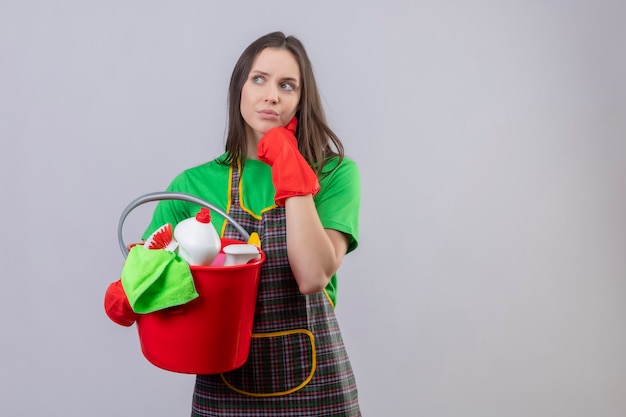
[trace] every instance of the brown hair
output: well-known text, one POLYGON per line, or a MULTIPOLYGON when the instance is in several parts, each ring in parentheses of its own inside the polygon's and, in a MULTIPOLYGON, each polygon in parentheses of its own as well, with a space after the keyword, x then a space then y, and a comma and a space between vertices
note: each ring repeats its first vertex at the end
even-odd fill
POLYGON ((308 163, 314 168, 319 176, 327 159, 333 156, 344 157, 343 145, 338 137, 328 126, 310 61, 303 45, 298 39, 292 36, 286 36, 281 32, 273 32, 258 38, 246 48, 238 60, 232 72, 228 93, 228 129, 226 141, 226 148, 227 154, 222 162, 229 165, 236 164, 239 159, 243 165, 247 156, 246 133, 246 125, 240 111, 241 95, 242 88, 248 77, 254 61, 260 52, 266 48, 279 48, 289 50, 298 63, 301 74, 301 94, 299 108, 296 114, 298 125, 296 132, 299 150, 308 163))

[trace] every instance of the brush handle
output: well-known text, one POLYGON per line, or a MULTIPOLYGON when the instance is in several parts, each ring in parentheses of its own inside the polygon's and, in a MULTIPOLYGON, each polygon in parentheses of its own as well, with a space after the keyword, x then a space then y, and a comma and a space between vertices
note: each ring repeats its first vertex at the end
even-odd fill
POLYGON ((125 258, 128 254, 127 245, 124 243, 122 233, 123 225, 126 218, 131 211, 140 205, 149 202, 165 200, 181 200, 197 204, 215 211, 231 223, 240 233, 244 239, 244 241, 248 241, 250 235, 240 224, 229 215, 222 210, 211 203, 189 194, 174 192, 153 192, 141 196, 132 201, 124 210, 121 215, 118 226, 118 241, 122 252, 125 258))

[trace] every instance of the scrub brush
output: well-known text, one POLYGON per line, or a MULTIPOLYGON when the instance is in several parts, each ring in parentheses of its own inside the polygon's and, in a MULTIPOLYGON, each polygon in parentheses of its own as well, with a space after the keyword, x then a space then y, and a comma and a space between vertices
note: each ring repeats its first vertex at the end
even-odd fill
POLYGON ((151 249, 163 249, 172 252, 176 252, 178 247, 178 243, 174 240, 173 235, 173 230, 171 224, 167 223, 156 230, 143 244, 144 248, 151 249))

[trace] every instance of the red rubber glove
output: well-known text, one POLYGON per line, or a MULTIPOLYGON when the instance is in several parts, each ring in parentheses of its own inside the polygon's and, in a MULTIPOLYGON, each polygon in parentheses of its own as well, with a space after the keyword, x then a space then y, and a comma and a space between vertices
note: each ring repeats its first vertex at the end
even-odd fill
POLYGON ((126 327, 131 326, 136 321, 138 314, 133 311, 130 305, 127 297, 121 284, 121 280, 119 280, 110 284, 105 293, 104 306, 107 316, 115 323, 126 327))
POLYGON ((311 194, 315 196, 320 189, 318 178, 299 151, 295 132, 298 118, 294 117, 285 127, 280 126, 270 129, 261 139, 258 145, 258 155, 259 159, 272 167, 272 180, 276 191, 275 196, 276 205, 284 206, 286 198, 311 194))

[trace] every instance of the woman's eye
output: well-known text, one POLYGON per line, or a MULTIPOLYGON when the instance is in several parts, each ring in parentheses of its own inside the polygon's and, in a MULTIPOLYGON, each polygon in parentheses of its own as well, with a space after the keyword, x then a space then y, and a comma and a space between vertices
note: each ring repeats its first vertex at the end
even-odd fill
POLYGON ((258 84, 262 83, 263 79, 262 77, 257 75, 252 77, 252 82, 256 84, 258 84))
POLYGON ((294 90, 294 86, 290 83, 282 83, 281 86, 281 88, 285 90, 292 91, 294 90))

